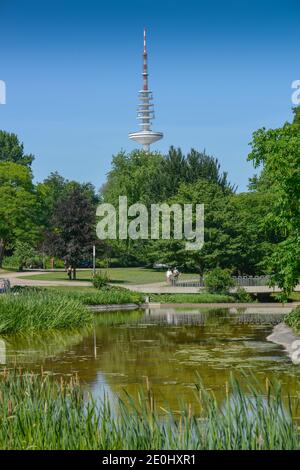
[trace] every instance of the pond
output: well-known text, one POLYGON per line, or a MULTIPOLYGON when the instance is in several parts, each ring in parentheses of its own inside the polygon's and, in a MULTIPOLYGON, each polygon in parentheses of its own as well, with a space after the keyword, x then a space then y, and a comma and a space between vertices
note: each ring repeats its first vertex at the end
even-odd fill
POLYGON ((225 391, 225 385, 232 372, 245 385, 254 379, 264 386, 267 377, 271 380, 280 380, 283 384, 284 392, 295 396, 299 390, 298 381, 300 366, 294 365, 281 347, 266 340, 274 325, 283 319, 279 313, 249 314, 245 311, 218 309, 211 310, 203 309, 158 308, 154 309, 127 312, 106 312, 95 315, 95 327, 73 332, 59 332, 43 334, 9 336, 0 340, 0 362, 7 367, 19 366, 31 370, 39 370, 42 366, 44 373, 69 376, 76 373, 97 398, 106 394, 110 397, 125 390, 135 396, 148 378, 157 400, 162 406, 167 401, 174 410, 180 401, 191 403, 195 400, 195 383, 201 378, 206 388, 215 392, 217 398, 223 399, 225 391))

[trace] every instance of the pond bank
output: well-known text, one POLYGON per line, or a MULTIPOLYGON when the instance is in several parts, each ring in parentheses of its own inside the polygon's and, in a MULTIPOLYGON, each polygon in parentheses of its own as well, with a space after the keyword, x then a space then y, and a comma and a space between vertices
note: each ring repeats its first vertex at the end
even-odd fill
POLYGON ((197 309, 195 308, 224 309, 230 309, 230 313, 238 313, 238 310, 244 309, 246 313, 251 313, 256 314, 261 313, 268 314, 286 314, 290 312, 299 305, 299 301, 284 305, 276 303, 159 303, 149 302, 151 303, 136 304, 132 303, 120 304, 94 305, 90 305, 89 309, 96 312, 105 311, 130 310, 139 309, 156 309, 190 308, 197 309))
POLYGON ((300 305, 300 302, 294 302, 287 304, 283 305, 279 303, 261 303, 257 302, 249 303, 240 303, 236 302, 228 303, 224 302, 224 303, 219 302, 217 303, 155 303, 143 304, 142 308, 172 308, 176 307, 181 308, 217 308, 240 309, 250 309, 258 313, 263 310, 265 314, 267 309, 271 313, 288 313, 300 305))

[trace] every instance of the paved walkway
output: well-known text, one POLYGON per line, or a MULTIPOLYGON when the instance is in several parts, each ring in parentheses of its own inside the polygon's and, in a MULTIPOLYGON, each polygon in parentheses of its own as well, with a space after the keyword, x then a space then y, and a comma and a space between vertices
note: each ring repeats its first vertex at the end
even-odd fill
MULTIPOLYGON (((68 279, 64 280, 44 280, 20 279, 36 274, 41 274, 41 271, 7 272, 1 273, 0 269, 0 278, 2 277, 10 280, 12 286, 18 285, 23 286, 67 286, 88 287, 92 285, 90 281, 69 281, 68 279)), ((143 284, 117 284, 113 283, 112 285, 122 287, 132 291, 141 292, 147 294, 177 294, 181 293, 186 294, 195 294, 200 292, 200 287, 181 287, 169 285, 165 282, 155 282, 157 283, 143 284)), ((280 292, 280 289, 276 288, 271 288, 267 286, 261 286, 255 287, 249 286, 251 287, 244 287, 245 290, 250 293, 265 293, 280 292)), ((300 284, 295 289, 295 291, 300 292, 300 284)), ((233 292, 237 289, 233 289, 231 291, 233 292)))
MULTIPOLYGON (((0 270, 0 278, 9 279, 12 286, 43 286, 47 287, 52 286, 70 286, 87 287, 91 286, 91 282, 87 281, 69 281, 68 279, 64 280, 43 280, 21 279, 21 278, 34 275, 35 273, 34 271, 26 272, 3 272, 2 274, 0 270)), ((37 271, 36 274, 41 274, 37 271)))
MULTIPOLYGON (((176 294, 180 293, 189 294, 195 294, 200 292, 204 288, 194 287, 183 287, 168 285, 164 282, 159 282, 161 283, 156 283, 140 285, 126 284, 113 284, 121 287, 125 287, 130 290, 140 292, 151 294, 176 294)), ((247 286, 243 288, 250 293, 273 293, 280 292, 280 288, 271 288, 267 286, 259 286, 255 287, 251 286, 247 286)), ((295 291, 300 292, 300 284, 295 289, 295 291)), ((235 293, 236 288, 230 290, 235 293)))

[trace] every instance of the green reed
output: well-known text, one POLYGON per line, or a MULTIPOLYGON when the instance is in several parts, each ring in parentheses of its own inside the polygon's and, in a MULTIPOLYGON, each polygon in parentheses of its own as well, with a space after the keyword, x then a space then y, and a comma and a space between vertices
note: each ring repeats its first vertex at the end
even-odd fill
POLYGON ((57 292, 50 292, 45 290, 27 291, 22 292, 5 294, 0 296, 0 334, 13 333, 23 331, 44 330, 74 328, 79 328, 93 323, 93 316, 86 307, 79 300, 61 295, 57 292))
POLYGON ((130 291, 127 289, 115 286, 104 286, 96 292, 74 292, 76 291, 69 292, 65 292, 62 294, 70 298, 75 299, 80 301, 86 305, 109 305, 116 304, 118 305, 130 303, 141 304, 144 300, 144 295, 137 292, 130 291))
POLYGON ((67 381, 56 382, 41 372, 39 376, 15 370, 2 372, 0 379, 0 449, 95 449, 99 450, 136 449, 299 449, 300 439, 298 430, 292 419, 292 403, 291 398, 284 402, 280 386, 266 381, 266 390, 261 390, 256 386, 250 387, 247 393, 242 391, 238 382, 233 379, 226 386, 223 403, 218 404, 212 392, 207 392, 201 384, 194 387, 198 402, 195 408, 188 404, 182 404, 179 411, 175 413, 164 407, 159 407, 149 385, 139 393, 137 399, 125 394, 123 400, 117 398, 114 407, 106 398, 100 403, 93 400, 90 394, 83 391, 76 376, 67 381))

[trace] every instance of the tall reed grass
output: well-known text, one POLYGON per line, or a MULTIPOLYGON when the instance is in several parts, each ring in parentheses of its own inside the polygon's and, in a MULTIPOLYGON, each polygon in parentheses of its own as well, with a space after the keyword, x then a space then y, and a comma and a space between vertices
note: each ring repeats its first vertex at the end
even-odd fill
POLYGON ((62 293, 69 298, 75 299, 80 301, 86 305, 110 305, 114 304, 118 305, 130 303, 141 304, 144 300, 144 296, 137 292, 130 291, 127 289, 115 286, 104 286, 96 292, 89 293, 85 292, 74 292, 76 291, 62 293))
POLYGON ((9 293, 0 296, 0 334, 13 333, 23 331, 61 329, 72 328, 78 328, 93 323, 93 316, 81 301, 53 292, 37 290, 35 291, 26 290, 19 293, 9 293))
POLYGON ((23 287, 13 288, 14 291, 22 293, 27 292, 50 292, 54 293, 58 296, 63 296, 80 302, 86 305, 110 305, 114 304, 119 305, 129 303, 141 304, 144 300, 144 295, 140 293, 131 291, 127 289, 117 286, 103 286, 100 290, 82 291, 73 289, 71 290, 66 289, 66 290, 51 288, 51 290, 39 287, 23 287))
POLYGON ((285 408, 280 386, 267 382, 267 389, 263 391, 255 388, 249 390, 250 396, 242 391, 238 383, 233 380, 227 387, 223 403, 218 404, 212 392, 205 391, 202 385, 196 386, 199 413, 194 413, 192 405, 183 404, 175 415, 167 407, 159 409, 149 385, 145 392, 140 392, 137 401, 128 395, 117 401, 118 411, 112 409, 107 398, 101 403, 95 402, 91 396, 83 391, 76 377, 58 382, 44 375, 22 374, 22 371, 4 371, 0 380, 0 416, 1 420, 0 433, 0 449, 90 449, 105 450, 128 449, 132 450, 167 449, 252 449, 299 449, 300 443, 299 433, 292 419, 292 407, 289 399, 285 408))

